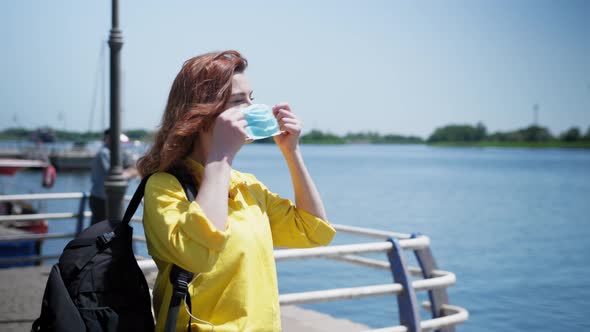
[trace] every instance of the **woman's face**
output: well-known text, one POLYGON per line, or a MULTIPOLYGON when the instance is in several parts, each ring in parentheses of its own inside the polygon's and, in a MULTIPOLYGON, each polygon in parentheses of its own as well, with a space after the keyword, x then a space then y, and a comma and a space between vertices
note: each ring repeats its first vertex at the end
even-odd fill
POLYGON ((232 91, 230 99, 227 108, 237 107, 238 109, 246 107, 252 104, 253 99, 253 92, 247 79, 244 73, 233 74, 232 81, 232 91))

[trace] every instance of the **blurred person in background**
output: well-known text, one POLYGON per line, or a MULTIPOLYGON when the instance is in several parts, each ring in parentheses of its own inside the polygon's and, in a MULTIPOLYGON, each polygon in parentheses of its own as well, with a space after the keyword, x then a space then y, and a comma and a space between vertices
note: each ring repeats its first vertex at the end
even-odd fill
MULTIPOLYGON (((92 212, 91 225, 106 219, 106 195, 104 186, 104 182, 110 166, 110 158, 111 154, 110 149, 110 129, 106 129, 103 134, 103 145, 99 150, 93 159, 91 171, 91 181, 92 185, 90 194, 89 203, 92 212)), ((137 177, 138 175, 137 169, 132 165, 132 161, 129 155, 125 153, 122 153, 123 175, 126 179, 131 179, 137 177)), ((128 142, 129 138, 123 134, 121 134, 121 142, 128 142)))

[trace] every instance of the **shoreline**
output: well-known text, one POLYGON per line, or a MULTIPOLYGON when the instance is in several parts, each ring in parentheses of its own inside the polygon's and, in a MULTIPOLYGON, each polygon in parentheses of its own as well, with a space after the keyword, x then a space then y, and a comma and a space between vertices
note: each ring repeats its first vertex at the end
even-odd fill
POLYGON ((489 147, 512 148, 528 148, 541 149, 548 148, 571 149, 590 149, 590 141, 566 142, 560 141, 538 142, 504 142, 482 141, 480 142, 448 142, 426 143, 424 144, 435 147, 489 147))

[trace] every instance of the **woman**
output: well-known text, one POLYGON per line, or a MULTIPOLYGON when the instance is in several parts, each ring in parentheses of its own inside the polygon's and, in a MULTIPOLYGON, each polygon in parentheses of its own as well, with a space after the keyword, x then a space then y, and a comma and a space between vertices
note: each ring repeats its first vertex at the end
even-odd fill
MULTIPOLYGON (((283 134, 273 137, 288 164, 294 188, 296 204, 273 193, 252 175, 231 169, 233 159, 248 138, 245 129, 247 123, 240 109, 252 104, 252 91, 244 72, 248 63, 236 50, 201 55, 186 61, 173 83, 161 124, 153 148, 137 163, 142 176, 154 173, 147 182, 145 193, 144 226, 150 255, 154 258, 159 270, 153 293, 156 318, 156 330, 161 331, 165 324, 172 288, 168 277, 172 264, 195 273, 196 278, 189 287, 192 309, 192 329, 200 331, 226 331, 281 331, 276 272, 272 246, 289 247, 311 247, 330 244, 336 231, 329 225, 320 196, 304 164, 298 143, 302 124, 286 103, 272 107, 283 134), (193 175, 198 185, 198 194, 193 202, 188 201, 179 180, 165 171, 183 167, 193 175)), ((185 331, 189 320, 188 310, 180 310, 177 326, 177 331, 185 331)))

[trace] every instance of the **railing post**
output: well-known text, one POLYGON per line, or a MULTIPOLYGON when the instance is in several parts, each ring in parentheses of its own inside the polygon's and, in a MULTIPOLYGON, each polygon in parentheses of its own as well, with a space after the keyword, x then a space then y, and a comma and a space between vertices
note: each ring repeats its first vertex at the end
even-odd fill
POLYGON ((84 224, 84 214, 88 197, 88 193, 83 191, 83 195, 80 200, 78 213, 77 220, 76 235, 80 234, 82 232, 84 224))
MULTIPOLYGON (((433 271, 437 269, 437 266, 435 260, 429 247, 420 249, 414 251, 417 261, 421 269, 424 279, 428 279, 433 277, 433 271)), ((431 306, 432 317, 436 318, 445 316, 442 307, 443 304, 449 304, 446 288, 439 288, 435 289, 432 289, 427 292, 430 300, 431 306)), ((438 332, 455 332, 455 326, 451 326, 435 330, 438 332)), ((411 234, 411 238, 416 238, 422 235, 417 232, 411 234)))
POLYGON ((387 240, 393 244, 393 248, 387 254, 390 262, 391 270, 395 283, 399 283, 404 287, 404 291, 397 296, 397 300, 399 312, 400 324, 406 326, 409 332, 421 332, 420 324, 419 309, 415 292, 411 285, 411 281, 403 253, 398 240, 392 237, 387 240))

